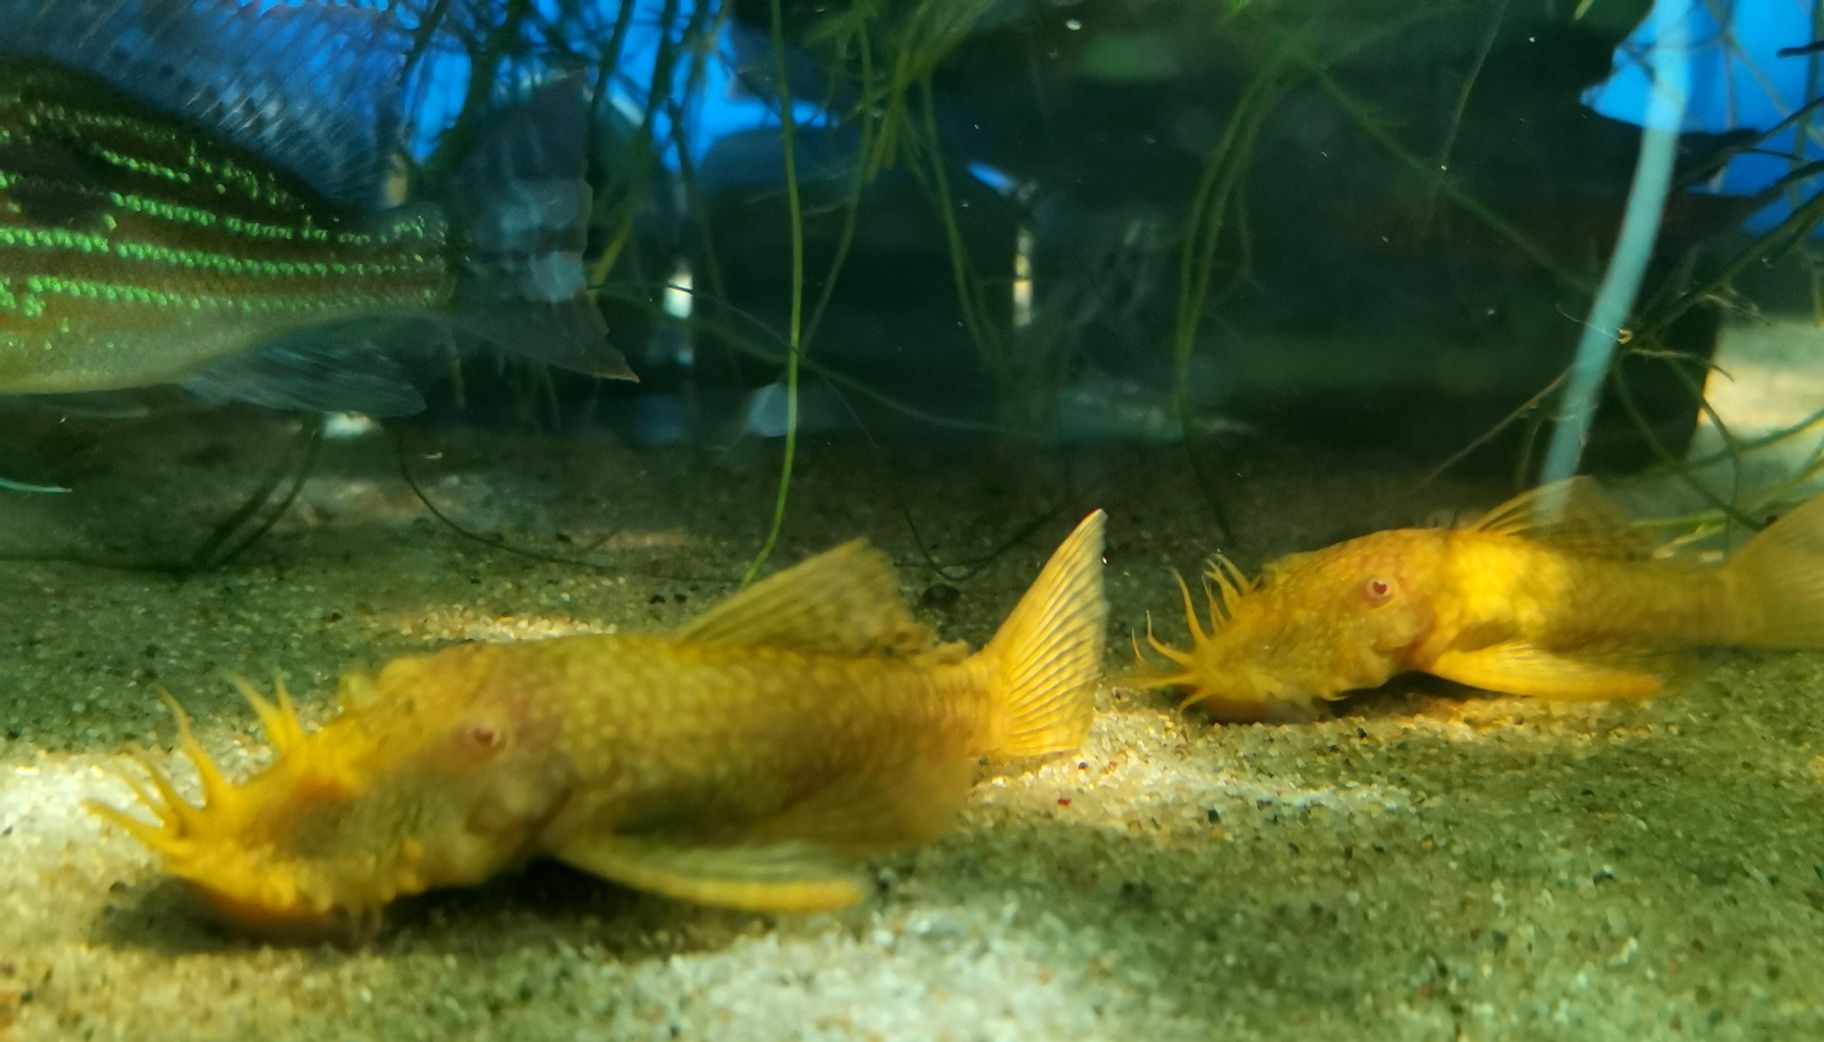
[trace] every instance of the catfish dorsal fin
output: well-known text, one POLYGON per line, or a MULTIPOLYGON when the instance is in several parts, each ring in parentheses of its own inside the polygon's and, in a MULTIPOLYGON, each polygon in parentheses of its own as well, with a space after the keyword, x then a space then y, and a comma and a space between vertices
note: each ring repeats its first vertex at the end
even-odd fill
POLYGON ((811 653, 839 655, 914 655, 933 651, 931 630, 912 619, 899 593, 896 575, 885 555, 862 540, 855 540, 823 553, 761 581, 732 596, 681 628, 676 635, 679 639, 714 643, 779 647, 811 653))
POLYGON ((1627 513, 1603 492, 1595 480, 1581 476, 1525 491, 1486 512, 1466 526, 1470 530, 1544 541, 1571 552, 1609 559, 1631 560, 1649 558, 1657 547, 1653 540, 1633 525, 1627 513))

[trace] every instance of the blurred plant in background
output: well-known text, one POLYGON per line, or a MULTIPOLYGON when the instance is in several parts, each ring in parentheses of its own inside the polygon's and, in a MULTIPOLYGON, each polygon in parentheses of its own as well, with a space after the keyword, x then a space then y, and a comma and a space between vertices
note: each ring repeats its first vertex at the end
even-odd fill
MULTIPOLYGON (((581 73, 592 86, 594 219, 586 265, 614 337, 643 383, 611 388, 531 369, 460 381, 456 396, 473 412, 493 402, 525 415, 586 413, 642 443, 855 434, 945 451, 1013 444, 1186 443, 1253 429, 1277 438, 1364 441, 1451 463, 1512 466, 1544 422, 1622 220, 1650 60, 1639 31, 1649 0, 1456 0, 1419 6, 1382 0, 1184 2, 1180 0, 403 0, 246 0, 259 6, 393 9, 413 39, 401 136, 411 178, 434 181, 463 156, 483 119, 557 73, 581 73)), ((1668 205, 1588 449, 1596 469, 1680 460, 1702 406, 1704 377, 1738 276, 1798 245, 1815 227, 1817 63, 1811 0, 1664 0, 1692 20, 1694 87, 1668 205)))

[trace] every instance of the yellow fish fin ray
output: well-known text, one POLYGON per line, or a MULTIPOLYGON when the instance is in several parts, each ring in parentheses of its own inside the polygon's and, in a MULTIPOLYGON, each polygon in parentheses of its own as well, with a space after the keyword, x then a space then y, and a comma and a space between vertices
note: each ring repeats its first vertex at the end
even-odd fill
POLYGON ((1222 599, 1222 607, 1225 618, 1233 617, 1236 606, 1243 596, 1252 589, 1253 584, 1233 561, 1225 555, 1218 553, 1212 557, 1206 569, 1206 577, 1215 582, 1222 599))
POLYGON ((1631 518, 1591 477, 1579 476, 1525 491, 1494 507, 1465 526, 1469 530, 1545 541, 1567 551, 1608 559, 1643 560, 1652 556, 1658 547, 1657 542, 1633 524, 1631 518))
POLYGON ((123 754, 138 769, 137 773, 118 763, 103 764, 102 770, 126 786, 138 804, 154 815, 157 821, 148 821, 100 800, 87 798, 82 805, 86 812, 126 832, 148 848, 169 860, 184 856, 203 819, 203 811, 180 796, 166 773, 142 750, 132 749, 123 754))
POLYGON ((1226 568, 1234 585, 1239 593, 1251 592, 1258 585, 1257 580, 1248 576, 1229 556, 1218 554, 1217 562, 1226 568))
POLYGON ((1725 565, 1734 587, 1731 611, 1732 640, 1737 643, 1766 647, 1807 648, 1824 647, 1824 494, 1819 494, 1784 515, 1756 535, 1725 565))
MULTIPOLYGON (((1188 652, 1182 651, 1165 643, 1154 634, 1150 612, 1146 619, 1146 633, 1145 638, 1148 646, 1155 652, 1175 664, 1184 667, 1189 667, 1194 657, 1188 652)), ((1136 639, 1134 651, 1137 657, 1142 663, 1146 662, 1146 658, 1136 639)))
MULTIPOLYGON (((1200 643, 1208 639, 1209 634, 1201 628, 1198 614, 1190 591, 1183 575, 1174 568, 1173 575, 1180 591, 1187 623, 1194 643, 1200 643)), ((1213 620, 1211 629, 1212 633, 1216 627, 1213 620)))
POLYGON ((1138 635, 1130 633, 1130 641, 1135 659, 1133 666, 1110 677, 1110 682, 1118 686, 1149 690, 1184 685, 1192 682, 1191 655, 1165 644, 1153 634, 1150 613, 1147 617, 1146 642, 1153 650, 1164 657, 1179 669, 1157 668, 1143 647, 1138 635))
POLYGON ((782 647, 809 653, 855 656, 915 656, 935 651, 932 631, 912 618, 899 592, 897 576, 885 555, 862 540, 854 540, 781 571, 729 597, 676 631, 677 639, 731 645, 782 647))
POLYGON ((606 835, 582 835, 556 846, 550 855, 577 868, 628 887, 696 903, 759 912, 813 912, 838 910, 859 902, 866 890, 857 869, 820 844, 797 841, 766 845, 721 845, 606 835))
POLYGON ((81 804, 87 813, 127 833, 144 846, 162 857, 169 858, 180 856, 183 849, 183 840, 168 826, 163 827, 135 816, 115 806, 98 800, 88 799, 81 804))
POLYGON ((336 695, 337 708, 344 714, 348 714, 373 703, 378 696, 373 675, 363 669, 355 669, 342 676, 336 695))
POLYGON ((1210 694, 1193 688, 1186 693, 1178 702, 1177 709, 1182 712, 1192 706, 1210 699, 1210 694))
POLYGON ((253 709, 258 718, 276 757, 283 758, 301 745, 304 738, 302 725, 297 714, 294 701, 283 682, 275 678, 276 703, 262 695, 243 677, 230 675, 229 680, 253 709))
POLYGON ((1209 632, 1213 633, 1220 629, 1227 617, 1222 608, 1219 593, 1206 573, 1201 579, 1202 592, 1206 600, 1209 624, 1209 632))
MULTIPOLYGON (((182 820, 165 799, 139 775, 117 764, 102 765, 103 772, 118 780, 128 788, 137 802, 156 815, 165 827, 174 828, 180 825, 182 820)), ((150 773, 149 758, 129 752, 126 756, 143 771, 150 773)))
POLYGON ((115 769, 116 776, 126 780, 142 803, 160 818, 167 828, 177 835, 193 834, 202 819, 202 810, 179 794, 167 774, 143 750, 131 749, 124 754, 144 774, 144 779, 135 778, 123 769, 115 769))
POLYGON ((276 706, 288 732, 286 741, 289 748, 295 748, 303 744, 305 736, 302 722, 297 710, 296 702, 283 679, 275 674, 274 687, 276 706))
POLYGON ((1560 701, 1592 701, 1656 696, 1664 688, 1664 678, 1637 666, 1639 660, 1603 661, 1621 656, 1597 651, 1561 652, 1546 650, 1524 641, 1513 640, 1471 650, 1448 650, 1423 667, 1425 671, 1455 682, 1492 691, 1560 701))
POLYGON ((169 692, 161 689, 159 695, 176 720, 179 730, 179 748, 193 763, 201 784, 204 808, 218 806, 231 795, 233 788, 227 781, 213 760, 197 739, 188 714, 169 692))
POLYGON ((1106 515, 1099 509, 1083 519, 1056 551, 981 654, 989 669, 994 718, 988 729, 994 740, 988 751, 1002 758, 1036 756, 1075 748, 1088 733, 1105 655, 1107 603, 1104 594, 1102 556, 1106 515))

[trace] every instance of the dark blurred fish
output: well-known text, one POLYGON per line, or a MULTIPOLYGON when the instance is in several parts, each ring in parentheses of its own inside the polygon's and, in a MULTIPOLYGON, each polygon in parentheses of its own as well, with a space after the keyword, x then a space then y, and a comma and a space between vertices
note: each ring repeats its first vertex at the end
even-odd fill
POLYGON ((401 414, 423 407, 404 356, 441 339, 426 319, 534 359, 606 377, 632 378, 586 289, 581 257, 591 200, 584 177, 587 104, 579 81, 559 78, 481 130, 475 151, 431 199, 380 206, 399 121, 394 110, 411 42, 394 13, 330 7, 269 9, 223 0, 90 0, 35 4, 0 1, 0 393, 69 393, 179 383, 207 397, 279 407, 401 414))

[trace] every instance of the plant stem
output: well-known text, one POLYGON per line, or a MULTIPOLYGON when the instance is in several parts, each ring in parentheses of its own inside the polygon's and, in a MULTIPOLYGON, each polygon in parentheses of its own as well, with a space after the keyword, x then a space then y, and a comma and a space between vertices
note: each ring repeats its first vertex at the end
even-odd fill
POLYGON ((746 586, 756 578, 775 547, 783 525, 795 460, 798 422, 799 363, 802 355, 802 327, 804 296, 804 237, 801 200, 794 152, 795 132, 792 96, 786 60, 781 0, 770 0, 772 47, 780 106, 781 139, 790 225, 792 264, 792 281, 786 369, 787 393, 787 418, 782 464, 771 524, 762 547, 743 575, 742 585, 746 586))

